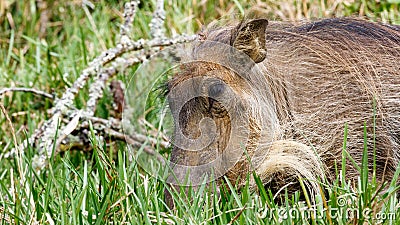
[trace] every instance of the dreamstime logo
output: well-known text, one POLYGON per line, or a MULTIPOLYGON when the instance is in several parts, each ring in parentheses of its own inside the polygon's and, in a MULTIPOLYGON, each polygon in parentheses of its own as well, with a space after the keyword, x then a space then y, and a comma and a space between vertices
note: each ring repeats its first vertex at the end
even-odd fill
POLYGON ((276 219, 281 222, 289 219, 294 220, 292 219, 313 220, 320 220, 329 217, 335 220, 345 220, 362 219, 371 220, 377 223, 380 223, 384 221, 394 221, 397 215, 393 212, 388 213, 382 212, 374 212, 371 208, 367 208, 361 209, 354 207, 353 201, 356 199, 351 196, 343 195, 337 198, 337 207, 328 206, 328 208, 322 206, 306 207, 280 207, 269 209, 271 208, 266 208, 258 210, 258 217, 262 219, 276 219))
MULTIPOLYGON (((209 182, 222 176, 240 160, 245 156, 244 151, 250 135, 249 113, 245 109, 241 96, 223 79, 224 75, 239 78, 245 87, 247 94, 256 96, 260 93, 255 86, 264 78, 258 67, 248 56, 232 47, 218 42, 200 41, 164 49, 137 70, 134 76, 130 77, 125 98, 127 107, 123 114, 123 128, 126 136, 133 135, 134 131, 138 129, 137 118, 142 117, 151 120, 171 138, 173 146, 172 160, 164 159, 164 163, 160 163, 161 154, 155 157, 144 152, 139 151, 134 154, 139 165, 149 173, 170 183, 198 185, 204 182, 209 182), (218 108, 225 110, 225 118, 229 119, 223 130, 210 113, 213 104, 218 104, 218 108), (165 95, 155 93, 169 81, 171 81, 165 95), (218 144, 223 135, 226 143, 223 150, 219 148, 218 144), (138 116, 139 109, 143 109, 143 114, 138 116)), ((273 134, 273 127, 271 127, 271 141, 273 134)), ((254 156, 260 157, 255 151, 254 156)), ((274 107, 270 106, 272 112, 274 107)), ((261 154, 264 158, 266 154, 261 154)))

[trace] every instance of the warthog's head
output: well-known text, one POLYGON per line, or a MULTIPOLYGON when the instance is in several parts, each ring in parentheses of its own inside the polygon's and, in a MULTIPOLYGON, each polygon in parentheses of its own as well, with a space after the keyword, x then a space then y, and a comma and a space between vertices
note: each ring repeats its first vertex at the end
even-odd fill
MULTIPOLYGON (((225 174, 230 181, 242 183, 249 171, 260 169, 260 173, 267 176, 285 168, 284 164, 294 168, 300 163, 301 157, 290 157, 290 151, 313 158, 313 154, 308 147, 290 142, 285 143, 273 142, 278 126, 278 122, 274 98, 263 63, 267 55, 266 42, 266 35, 267 20, 259 19, 241 23, 236 26, 220 28, 200 35, 198 41, 192 45, 188 59, 181 63, 173 79, 168 82, 168 100, 175 124, 174 139, 174 146, 171 157, 171 165, 173 173, 167 181, 177 184, 187 184, 198 185, 203 182, 208 182, 225 174), (281 146, 286 146, 286 150, 282 150, 281 146)), ((311 176, 312 171, 304 169, 311 176)))
MULTIPOLYGON (((256 64, 264 60, 266 56, 265 41, 265 31, 268 20, 254 20, 247 23, 241 24, 237 27, 218 30, 200 36, 200 40, 192 46, 190 59, 180 65, 179 70, 172 80, 168 84, 168 100, 175 124, 174 143, 171 160, 175 177, 170 177, 170 182, 174 179, 180 183, 189 182, 194 185, 200 184, 205 179, 209 180, 226 174, 232 180, 237 179, 239 175, 248 170, 249 164, 244 162, 247 152, 251 158, 261 135, 260 129, 262 126, 260 122, 261 112, 254 112, 256 104, 269 104, 264 100, 269 97, 267 89, 264 93, 258 93, 255 82, 265 82, 257 71, 256 64), (185 181, 185 177, 190 179, 185 181)), ((273 124, 271 124, 269 141, 272 139, 273 124)), ((263 110, 263 113, 272 113, 271 110, 263 110)), ((263 105, 268 108, 272 109, 271 105, 263 105)))

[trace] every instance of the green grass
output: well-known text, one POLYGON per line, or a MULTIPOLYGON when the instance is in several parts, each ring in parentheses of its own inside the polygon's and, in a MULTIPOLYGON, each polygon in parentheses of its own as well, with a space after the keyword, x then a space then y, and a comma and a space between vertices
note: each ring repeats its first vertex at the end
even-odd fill
MULTIPOLYGON (((100 140, 92 133, 90 137, 92 151, 90 153, 78 150, 64 152, 51 158, 48 167, 40 173, 33 169, 32 162, 36 149, 28 148, 23 157, 5 158, 5 154, 14 147, 12 132, 5 116, 0 112, 0 224, 7 224, 10 220, 17 224, 109 224, 155 224, 333 224, 377 224, 376 216, 381 216, 383 224, 397 224, 400 219, 399 202, 396 193, 398 189, 397 182, 400 172, 398 168, 392 183, 386 185, 386 192, 374 182, 368 182, 367 157, 363 157, 362 165, 358 165, 361 175, 357 186, 353 187, 345 182, 344 168, 338 168, 337 180, 334 184, 320 183, 325 191, 313 196, 318 206, 303 200, 307 193, 284 194, 274 199, 274 193, 264 187, 254 174, 248 175, 256 180, 258 190, 254 191, 248 185, 239 190, 226 179, 219 195, 211 194, 217 191, 215 184, 201 186, 197 191, 189 188, 187 192, 172 192, 176 203, 176 209, 172 210, 167 207, 164 198, 165 182, 147 174, 134 160, 130 161, 124 145, 120 143, 110 145, 100 140), (371 212, 370 217, 361 214, 356 220, 345 216, 356 211, 371 212)), ((45 1, 47 5, 41 8, 37 3, 41 1, 0 0, 0 87, 16 86, 36 88, 60 96, 92 59, 105 49, 114 46, 122 19, 123 2, 101 0, 94 2, 94 9, 90 5, 82 6, 78 1, 45 1)), ((215 19, 228 19, 239 16, 251 7, 255 7, 270 18, 281 20, 349 15, 358 15, 381 21, 400 24, 400 1, 359 1, 349 4, 331 0, 283 1, 219 1, 184 0, 180 1, 166 1, 168 35, 195 32, 215 19)), ((41 123, 50 116, 45 111, 53 106, 53 101, 27 93, 11 93, 0 100, 10 117, 19 143, 41 123)), ((152 1, 143 1, 134 23, 133 38, 149 38, 149 24, 153 7, 152 1)), ((111 97, 107 95, 99 102, 97 116, 106 118, 111 97)), ((75 103, 77 108, 83 107, 88 97, 86 88, 77 97, 75 103)), ((343 162, 352 161, 346 153, 346 141, 344 141, 343 162)), ((344 128, 344 140, 347 140, 347 128, 344 128)), ((159 118, 154 116, 153 121, 157 123, 159 118)), ((124 79, 120 73, 119 78, 124 79)))

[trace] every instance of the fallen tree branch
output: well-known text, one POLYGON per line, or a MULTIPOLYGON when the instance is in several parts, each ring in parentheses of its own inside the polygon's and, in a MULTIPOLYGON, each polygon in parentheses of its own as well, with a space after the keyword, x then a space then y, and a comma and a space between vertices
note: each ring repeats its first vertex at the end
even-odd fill
MULTIPOLYGON (((57 127, 57 123, 61 118, 62 112, 67 110, 72 107, 73 101, 80 88, 84 86, 89 76, 93 72, 101 72, 100 68, 110 61, 115 60, 116 57, 121 55, 126 52, 139 50, 145 48, 168 46, 193 40, 196 36, 189 36, 184 35, 165 40, 158 40, 156 41, 152 40, 148 41, 140 40, 136 42, 128 42, 124 47, 121 43, 115 48, 108 50, 99 57, 92 61, 88 68, 83 71, 80 77, 76 80, 71 88, 67 89, 60 100, 58 100, 53 110, 53 116, 49 120, 45 122, 41 130, 43 130, 43 134, 42 139, 39 146, 38 154, 50 156, 52 151, 53 145, 53 140, 56 133, 57 127)), ((112 71, 112 68, 108 69, 112 71)), ((26 143, 23 144, 26 146, 26 143)))
MULTIPOLYGON (((33 132, 33 135, 26 139, 19 147, 24 150, 29 145, 34 145, 37 150, 34 162, 36 169, 40 171, 47 163, 47 159, 51 156, 54 147, 58 148, 65 138, 76 129, 81 129, 80 121, 84 124, 94 118, 97 102, 102 96, 107 82, 118 73, 134 65, 142 63, 152 55, 156 54, 163 47, 191 41, 195 39, 195 35, 182 35, 171 38, 166 38, 164 26, 165 14, 163 0, 157 0, 155 10, 150 25, 152 39, 148 40, 141 39, 133 41, 130 36, 132 29, 132 24, 139 4, 139 0, 134 0, 125 4, 125 9, 123 15, 124 21, 120 29, 120 38, 115 47, 107 49, 89 63, 88 67, 83 70, 70 88, 67 88, 60 99, 55 99, 55 104, 51 111, 52 116, 33 132), (78 112, 73 105, 75 97, 82 88, 86 85, 88 80, 93 76, 93 82, 89 84, 89 97, 84 110, 78 112), (109 67, 103 68, 110 63, 109 67)), ((134 136, 125 137, 125 141, 137 147, 141 146, 146 142, 161 144, 155 139, 149 138, 144 135, 132 135, 134 136)), ((105 130, 117 137, 121 139, 122 130, 105 126, 105 130)), ((166 142, 160 145, 165 147, 170 144, 166 142)), ((150 149, 145 147, 146 152, 151 153, 150 149)))

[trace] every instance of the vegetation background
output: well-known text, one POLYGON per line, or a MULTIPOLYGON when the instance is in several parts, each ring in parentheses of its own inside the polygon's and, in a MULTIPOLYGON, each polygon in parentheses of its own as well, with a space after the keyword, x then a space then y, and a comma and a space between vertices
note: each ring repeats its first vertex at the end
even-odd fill
MULTIPOLYGON (((0 115, 0 224, 196 224, 349 224, 398 224, 400 220, 399 201, 396 195, 396 182, 387 185, 388 190, 382 193, 376 184, 361 185, 368 181, 360 179, 360 186, 355 189, 344 183, 331 184, 325 187, 328 191, 314 196, 319 206, 314 208, 309 201, 301 201, 299 192, 291 196, 286 195, 281 200, 260 185, 257 192, 245 187, 239 193, 229 181, 220 196, 212 195, 210 189, 203 186, 196 193, 189 189, 188 197, 183 193, 175 193, 173 197, 177 203, 175 210, 168 209, 164 201, 165 184, 142 171, 138 165, 127 160, 124 145, 108 145, 96 142, 93 136, 89 153, 80 148, 54 156, 43 173, 37 173, 32 167, 33 148, 26 149, 22 164, 28 171, 23 174, 19 173, 16 159, 4 157, 14 147, 13 134, 20 143, 42 122, 49 117, 47 110, 53 106, 53 101, 30 93, 9 92, 0 98, 0 104, 6 108, 0 115), (291 217, 286 214, 291 208, 316 213, 291 217), (347 209, 369 210, 370 214, 350 215, 347 209), (327 208, 339 208, 342 213, 333 215, 327 208), (10 117, 13 130, 5 117, 5 113, 10 117), (347 201, 342 206, 343 195, 347 201)), ((108 48, 114 46, 122 19, 124 1, 86 0, 63 1, 57 0, 0 0, 0 87, 30 87, 60 96, 66 88, 70 86, 89 61, 108 48)), ((342 16, 360 16, 375 21, 396 24, 400 24, 400 0, 249 0, 164 0, 167 14, 166 25, 168 34, 195 33, 203 26, 215 20, 238 18, 251 8, 263 14, 271 20, 293 21, 342 16)), ((132 35, 136 39, 149 37, 149 25, 155 1, 143 0, 134 22, 132 35)), ((105 95, 99 103, 96 113, 99 117, 108 118, 111 101, 110 95, 105 95)), ((75 106, 81 108, 87 99, 87 88, 76 97, 75 106)), ((361 170, 368 165, 359 165, 361 170)))

